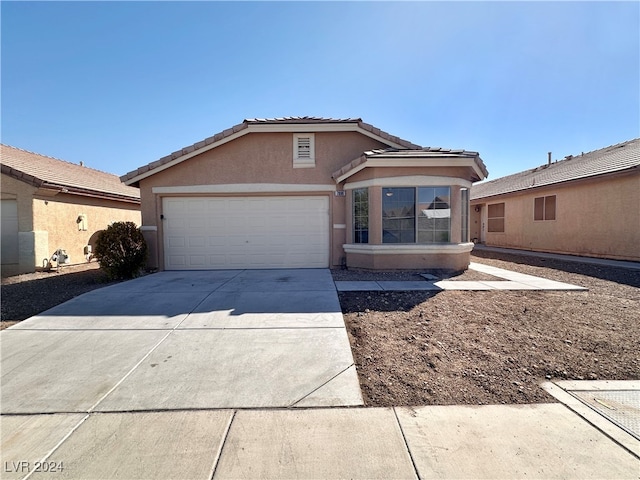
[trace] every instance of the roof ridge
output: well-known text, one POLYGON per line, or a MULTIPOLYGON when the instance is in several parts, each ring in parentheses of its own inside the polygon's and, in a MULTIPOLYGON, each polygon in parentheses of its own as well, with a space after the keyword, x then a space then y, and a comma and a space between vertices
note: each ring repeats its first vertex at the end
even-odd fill
POLYGON ((486 198, 498 195, 504 194, 581 179, 630 170, 640 168, 640 138, 634 138, 577 155, 569 155, 561 160, 557 160, 484 182, 474 184, 471 197, 473 199, 486 198))
POLYGON ((362 119, 357 117, 337 118, 328 117, 306 116, 287 116, 283 117, 269 117, 261 118, 257 117, 244 119, 242 123, 255 123, 276 122, 285 123, 289 121, 298 121, 303 120, 316 121, 320 121, 329 123, 333 122, 346 123, 355 123, 362 122, 362 119))
MULTIPOLYGON (((640 136, 632 139, 614 144, 587 152, 581 152, 581 155, 571 155, 572 159, 580 156, 586 156, 586 155, 611 148, 617 147, 628 144, 632 142, 640 140, 640 136)), ((567 158, 566 156, 562 161, 567 158)))
POLYGON ((118 177, 118 175, 108 172, 91 167, 90 167, 83 163, 82 165, 77 163, 51 156, 28 150, 10 145, 2 143, 0 143, 4 147, 10 148, 16 150, 33 155, 36 155, 41 157, 50 159, 65 163, 66 164, 80 168, 84 168, 108 175, 118 177))

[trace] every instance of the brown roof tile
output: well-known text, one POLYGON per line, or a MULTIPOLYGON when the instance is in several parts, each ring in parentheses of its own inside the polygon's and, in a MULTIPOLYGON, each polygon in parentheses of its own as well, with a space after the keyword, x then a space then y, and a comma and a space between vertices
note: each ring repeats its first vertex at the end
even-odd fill
POLYGON ((617 172, 640 167, 640 138, 635 139, 576 156, 568 156, 564 159, 550 164, 545 164, 539 167, 489 181, 473 185, 471 192, 471 199, 477 199, 520 191, 532 188, 617 172))
POLYGON ((127 201, 139 202, 140 196, 139 189, 125 185, 119 180, 118 176, 83 166, 2 144, 0 148, 0 162, 3 173, 30 184, 39 187, 45 186, 51 188, 67 189, 75 193, 91 196, 100 196, 127 201))

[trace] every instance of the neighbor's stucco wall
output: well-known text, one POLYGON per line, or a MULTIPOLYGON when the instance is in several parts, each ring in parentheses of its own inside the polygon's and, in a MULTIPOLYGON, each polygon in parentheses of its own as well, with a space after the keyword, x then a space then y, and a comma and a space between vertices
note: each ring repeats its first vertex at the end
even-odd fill
POLYGON ((640 261, 640 215, 638 211, 640 204, 640 172, 636 171, 631 173, 606 176, 540 188, 520 193, 472 201, 472 237, 477 236, 474 231, 481 231, 482 225, 486 220, 486 205, 505 202, 505 233, 485 232, 486 244, 494 246, 625 260, 640 261), (534 221, 534 197, 556 195, 556 220, 534 221), (480 208, 480 212, 473 211, 475 206, 480 208))
POLYGON ((39 194, 37 188, 3 174, 1 178, 1 191, 2 199, 16 199, 18 211, 18 251, 19 263, 15 265, 2 265, 3 276, 31 272, 42 267, 44 259, 49 259, 56 249, 61 248, 66 250, 74 264, 86 262, 84 251, 85 246, 94 242, 96 232, 107 227, 109 223, 116 221, 132 221, 141 225, 140 205, 60 193, 56 195, 46 196, 39 194), (85 214, 87 218, 87 231, 79 230, 77 219, 80 214, 85 214))
POLYGON ((1 182, 0 186, 1 198, 7 200, 15 200, 17 205, 18 221, 18 236, 17 240, 18 248, 18 263, 2 263, 1 267, 3 276, 12 275, 33 271, 33 262, 36 239, 33 230, 33 222, 32 201, 33 195, 37 189, 30 185, 15 179, 5 174, 0 174, 1 182))
POLYGON ((49 258, 58 249, 64 249, 70 256, 71 264, 83 263, 87 261, 85 257, 84 249, 88 244, 95 248, 95 242, 98 232, 107 228, 109 224, 119 221, 130 221, 139 226, 141 222, 141 216, 139 205, 59 193, 53 197, 36 197, 33 201, 34 223, 34 231, 41 232, 48 232, 48 238, 47 245, 39 244, 36 249, 36 266, 42 267, 43 258, 49 258), (79 215, 85 215, 86 220, 85 224, 86 230, 80 228, 82 224, 77 222, 79 215))
MULTIPOLYGON (((243 184, 259 184, 318 185, 339 190, 331 176, 333 172, 339 169, 368 150, 386 147, 382 143, 356 132, 318 132, 314 133, 315 153, 315 168, 293 168, 293 133, 251 133, 201 154, 140 181, 142 208, 142 219, 144 227, 156 227, 157 250, 151 254, 158 267, 163 269, 162 198, 169 196, 185 196, 185 194, 153 194, 153 187, 243 184)), ((346 240, 346 202, 344 197, 338 197, 330 193, 330 261, 332 266, 338 266, 344 256, 342 246, 346 240)), ((282 195, 282 192, 262 193, 243 193, 208 194, 214 196, 249 196, 282 195)), ((306 190, 287 192, 286 195, 329 195, 320 188, 317 192, 306 190)), ((146 235, 154 235, 154 230, 148 230, 146 235)), ((200 193, 193 195, 204 196, 200 193)))

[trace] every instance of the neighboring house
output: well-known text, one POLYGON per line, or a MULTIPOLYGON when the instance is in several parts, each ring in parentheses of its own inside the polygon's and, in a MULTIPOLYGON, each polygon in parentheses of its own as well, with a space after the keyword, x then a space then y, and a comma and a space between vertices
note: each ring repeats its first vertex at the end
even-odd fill
POLYGON ((459 270, 467 268, 472 245, 468 238, 468 190, 473 182, 486 178, 487 170, 476 152, 422 147, 384 132, 357 119, 333 119, 309 117, 288 117, 275 119, 251 119, 120 177, 128 185, 139 186, 141 190, 143 231, 151 248, 150 266, 162 269, 322 268, 344 265, 372 269, 405 268, 443 268, 459 270))
POLYGON ((471 191, 471 237, 487 245, 547 252, 562 253, 623 260, 640 261, 640 139, 635 139, 598 150, 573 156, 526 171, 487 182, 474 185, 471 191))
POLYGON ((46 265, 57 250, 65 250, 68 257, 68 265, 86 262, 90 253, 87 246, 92 246, 97 233, 116 221, 132 221, 139 225, 141 217, 139 189, 123 185, 117 176, 82 166, 8 146, 0 145, 1 180, 1 204, 2 236, 1 240, 2 276, 32 272, 46 265))

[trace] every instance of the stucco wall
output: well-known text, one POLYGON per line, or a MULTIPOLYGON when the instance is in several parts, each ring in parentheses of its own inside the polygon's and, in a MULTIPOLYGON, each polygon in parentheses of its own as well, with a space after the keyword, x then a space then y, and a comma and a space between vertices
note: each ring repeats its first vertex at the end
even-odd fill
MULTIPOLYGON (((243 184, 319 185, 339 189, 330 175, 369 149, 386 147, 382 143, 356 132, 315 132, 315 168, 293 168, 293 133, 272 133, 251 133, 196 156, 140 181, 143 226, 157 226, 157 251, 153 253, 159 267, 163 269, 163 261, 161 252, 163 247, 162 215, 162 198, 173 194, 154 194, 152 188, 157 187, 243 184)), ((331 194, 329 223, 332 229, 330 236, 330 260, 332 266, 338 266, 344 256, 342 246, 346 240, 346 229, 341 227, 347 223, 345 197, 337 197, 331 194)), ((208 195, 222 196, 282 195, 282 193, 259 193, 221 193, 208 195)), ((326 191, 314 191, 302 190, 287 192, 287 195, 327 195, 326 191)), ((147 235, 154 235, 151 230, 147 235)))
POLYGON ((53 196, 43 196, 38 193, 38 189, 6 175, 1 175, 2 199, 16 199, 18 210, 18 235, 19 263, 15 265, 2 265, 3 276, 31 272, 43 266, 43 259, 49 259, 57 248, 65 249, 70 256, 73 264, 86 262, 83 248, 91 242, 92 237, 96 232, 105 228, 110 223, 116 221, 132 221, 140 226, 141 218, 139 205, 61 193, 53 196), (87 219, 87 231, 79 230, 77 221, 79 214, 85 214, 87 219))
POLYGON ((58 194, 54 197, 37 197, 33 199, 34 223, 34 231, 48 232, 47 246, 38 245, 35 258, 36 265, 41 267, 44 258, 50 258, 54 251, 60 248, 65 250, 70 256, 72 265, 86 262, 84 246, 95 243, 95 237, 98 232, 106 228, 111 223, 118 221, 130 221, 140 226, 141 216, 138 205, 122 203, 103 199, 91 199, 75 195, 58 194), (80 215, 86 215, 86 230, 81 230, 77 220, 80 215))
POLYGON ((2 264, 2 276, 13 275, 26 272, 33 271, 33 263, 35 243, 35 237, 33 233, 32 196, 37 189, 25 183, 3 174, 0 174, 1 180, 0 190, 2 199, 15 200, 17 204, 18 222, 18 263, 2 264))
MULTIPOLYGON (((616 259, 640 261, 640 173, 636 172, 631 174, 606 176, 536 189, 516 194, 498 196, 493 198, 472 201, 472 213, 475 205, 481 206, 481 214, 473 213, 471 218, 486 217, 486 205, 505 202, 505 233, 485 233, 487 245, 616 259), (556 220, 534 221, 534 197, 556 195, 556 220)), ((472 220, 472 237, 475 228, 472 220)))

